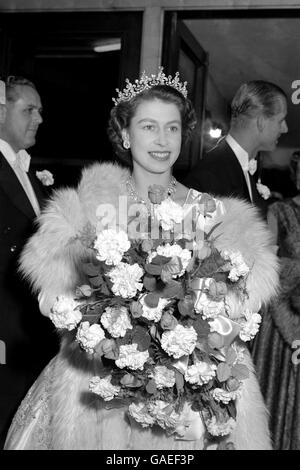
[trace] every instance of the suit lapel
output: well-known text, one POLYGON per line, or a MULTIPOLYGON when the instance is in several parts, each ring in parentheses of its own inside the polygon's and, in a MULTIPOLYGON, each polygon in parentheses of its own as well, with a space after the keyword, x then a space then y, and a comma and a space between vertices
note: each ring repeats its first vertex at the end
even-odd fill
POLYGON ((244 173, 238 159, 228 143, 224 140, 225 151, 224 153, 227 157, 226 165, 228 165, 229 172, 231 180, 230 182, 232 187, 236 188, 235 195, 240 197, 246 199, 251 202, 251 200, 247 184, 244 173))
POLYGON ((267 216, 268 204, 259 193, 256 186, 256 180, 254 175, 250 175, 250 179, 252 192, 253 200, 253 204, 260 209, 261 213, 261 214, 265 219, 267 216))
POLYGON ((29 170, 28 175, 37 199, 41 208, 44 204, 47 197, 48 197, 48 193, 46 191, 44 187, 37 178, 32 170, 29 170))
POLYGON ((251 188, 252 192, 253 202, 255 205, 259 205, 259 204, 261 197, 258 192, 257 190, 256 183, 254 175, 249 174, 249 176, 251 184, 251 188))
POLYGON ((20 210, 31 220, 36 216, 31 204, 23 188, 14 172, 9 164, 4 157, 0 151, 0 185, 11 201, 16 207, 20 210))

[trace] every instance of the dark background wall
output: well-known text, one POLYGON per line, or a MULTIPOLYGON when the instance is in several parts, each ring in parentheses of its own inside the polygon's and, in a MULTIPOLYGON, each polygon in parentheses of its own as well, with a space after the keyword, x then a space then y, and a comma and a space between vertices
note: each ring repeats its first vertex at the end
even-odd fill
POLYGON ((30 149, 34 164, 38 170, 47 168, 55 175, 56 186, 62 185, 76 184, 83 166, 97 160, 113 160, 112 150, 106 132, 110 109, 113 105, 112 97, 116 96, 116 88, 122 86, 126 77, 132 79, 139 75, 140 52, 142 23, 142 13, 104 13, 98 12, 88 13, 9 13, 0 15, 0 77, 4 78, 9 75, 21 75, 31 79, 36 85, 42 100, 44 121, 38 132, 36 145, 30 149), (100 42, 110 38, 119 38, 121 42, 121 50, 102 53, 95 52, 93 48, 100 42))

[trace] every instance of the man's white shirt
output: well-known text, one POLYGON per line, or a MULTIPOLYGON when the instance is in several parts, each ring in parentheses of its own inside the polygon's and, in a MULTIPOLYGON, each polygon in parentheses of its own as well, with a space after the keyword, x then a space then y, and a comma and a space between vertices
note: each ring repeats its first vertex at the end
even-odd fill
MULTIPOLYGON (((0 139, 0 150, 4 157, 7 161, 11 167, 19 181, 31 204, 36 215, 38 216, 40 213, 40 207, 34 191, 31 184, 30 180, 26 171, 16 164, 17 155, 10 145, 4 140, 0 139)), ((21 152, 25 152, 24 150, 21 152)))

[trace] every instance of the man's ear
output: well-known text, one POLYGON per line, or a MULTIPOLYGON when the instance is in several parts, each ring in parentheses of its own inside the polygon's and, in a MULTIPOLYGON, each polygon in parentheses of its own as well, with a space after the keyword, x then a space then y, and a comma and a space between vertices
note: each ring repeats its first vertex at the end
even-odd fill
POLYGON ((263 131, 265 127, 265 117, 263 115, 259 115, 256 119, 257 129, 258 127, 259 132, 263 132, 263 131))
POLYGON ((0 125, 4 124, 6 118, 6 114, 7 108, 6 110, 6 105, 2 104, 0 104, 0 125))

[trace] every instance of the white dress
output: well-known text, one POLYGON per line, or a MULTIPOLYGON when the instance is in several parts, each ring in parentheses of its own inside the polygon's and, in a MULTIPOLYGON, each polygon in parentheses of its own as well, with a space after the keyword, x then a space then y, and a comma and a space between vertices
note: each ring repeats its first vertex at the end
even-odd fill
MULTIPOLYGON (((31 388, 22 403, 13 420, 6 440, 5 449, 24 450, 60 449, 81 450, 137 450, 141 449, 170 450, 193 450, 204 449, 204 435, 195 440, 181 440, 172 435, 168 435, 158 426, 144 428, 128 417, 125 406, 121 404, 116 407, 116 402, 104 402, 89 391, 88 386, 91 377, 98 375, 102 365, 99 359, 95 359, 80 349, 74 338, 73 332, 69 332, 62 337, 60 352, 47 366, 31 388)), ((78 190, 64 190, 57 194, 55 199, 50 204, 40 222, 40 228, 29 243, 22 261, 24 269, 37 284, 40 291, 45 292, 50 282, 58 286, 66 284, 74 269, 78 264, 73 261, 83 254, 76 246, 71 260, 70 250, 64 251, 71 234, 78 233, 78 225, 74 219, 88 213, 83 204, 92 204, 89 198, 92 193, 93 204, 97 205, 94 199, 99 187, 99 172, 105 182, 105 190, 113 194, 121 189, 113 187, 111 181, 120 181, 121 188, 125 177, 123 170, 107 164, 93 167, 90 172, 86 171, 78 190), (57 267, 61 256, 61 269, 57 267), (68 226, 63 225, 69 216, 68 226), (55 274, 52 269, 55 257, 55 274), (103 178, 107 168, 107 180, 103 178), (60 284, 55 284, 60 275, 60 284), (70 227, 75 228, 72 233, 70 227)), ((265 408, 250 358, 246 357, 251 376, 244 381, 243 394, 237 404, 237 427, 231 439, 238 449, 271 449, 265 408)), ((218 200, 215 221, 225 218, 221 233, 226 247, 229 239, 241 249, 241 234, 236 232, 235 228, 237 214, 233 211, 231 220, 228 214, 224 216, 224 205, 218 200), (228 230, 228 240, 223 234, 228 230)), ((236 206, 242 215, 248 210, 254 221, 250 230, 259 228, 261 236, 266 236, 265 228, 252 212, 252 208, 237 201, 236 206)), ((275 267, 276 263, 270 254, 268 275, 263 276, 263 283, 272 272, 274 279, 270 284, 270 292, 265 295, 266 299, 273 293, 276 282, 275 267)), ((190 203, 199 193, 191 189, 184 207, 190 208, 190 203)), ((250 258, 255 250, 256 241, 254 236, 248 249, 250 258)), ((256 245, 261 249, 261 239, 256 245)), ((248 259, 245 249, 243 255, 248 259)))

